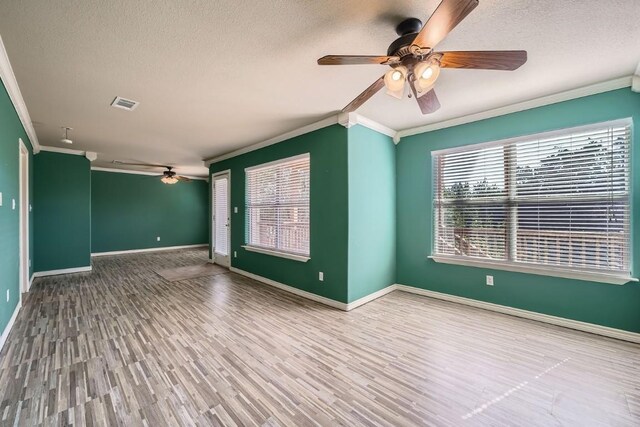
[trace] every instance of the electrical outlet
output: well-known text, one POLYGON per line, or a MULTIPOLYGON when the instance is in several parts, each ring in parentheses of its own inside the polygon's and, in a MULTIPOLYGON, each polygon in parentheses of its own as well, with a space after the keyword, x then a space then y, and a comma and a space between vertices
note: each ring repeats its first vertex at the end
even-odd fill
POLYGON ((238 207, 234 207, 234 213, 236 213, 237 215, 238 211, 238 207))
POLYGON ((237 251, 234 251, 234 258, 237 258, 237 251))
POLYGON ((157 241, 159 242, 161 240, 160 236, 157 236, 157 241))
POLYGON ((0 192, 0 206, 2 206, 2 192, 0 192))
POLYGON ((6 301, 9 302, 10 298, 10 291, 11 290, 7 289, 6 294, 6 301))
POLYGON ((324 281, 324 276, 323 272, 319 272, 319 281, 324 281))
POLYGON ((493 276, 487 275, 486 278, 486 285, 489 286, 494 286, 494 280, 493 276))
POLYGON ((14 211, 16 207, 16 203, 15 199, 12 199, 12 208, 14 211))

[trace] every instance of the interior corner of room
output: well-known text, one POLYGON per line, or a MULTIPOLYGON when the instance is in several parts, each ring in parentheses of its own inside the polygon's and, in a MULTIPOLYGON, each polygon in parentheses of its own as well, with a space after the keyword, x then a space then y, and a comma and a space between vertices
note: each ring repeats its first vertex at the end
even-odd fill
MULTIPOLYGON (((541 422, 599 421, 624 425, 640 422, 639 384, 622 382, 621 372, 638 371, 628 356, 640 354, 640 50, 628 40, 640 40, 640 7, 633 0, 622 0, 615 7, 594 1, 563 4, 522 0, 509 5, 479 0, 409 1, 375 7, 362 0, 320 2, 317 5, 273 5, 277 12, 239 1, 237 6, 207 5, 201 12, 175 2, 176 13, 101 2, 95 15, 86 5, 67 11, 77 24, 74 31, 59 26, 67 16, 63 10, 29 1, 0 5, 0 379, 27 374, 29 362, 21 359, 27 341, 47 333, 51 345, 70 346, 73 339, 94 339, 72 350, 67 359, 89 356, 103 345, 109 356, 92 355, 94 362, 119 379, 124 368, 168 372, 174 388, 149 397, 136 379, 135 399, 121 414, 108 413, 112 401, 128 400, 129 390, 102 383, 77 402, 73 389, 68 400, 22 417, 18 392, 0 384, 0 402, 6 392, 6 417, 28 423, 60 422, 67 404, 82 421, 99 418, 105 404, 105 423, 402 423, 448 425, 476 417, 480 424, 528 422, 542 413, 541 422), (378 372, 400 368, 396 375, 425 368, 425 389, 431 379, 466 403, 458 408, 448 396, 434 419, 424 407, 413 415, 404 413, 404 397, 387 404, 381 417, 375 410, 362 409, 331 386, 332 378, 358 390, 364 407, 388 399, 377 391, 378 372), (615 352, 615 368, 592 381, 617 393, 608 404, 631 402, 622 416, 566 408, 567 390, 576 378, 554 378, 548 390, 543 377, 572 359, 561 352, 598 354, 589 368, 595 372, 615 352), (279 394, 262 401, 265 389, 283 391, 271 368, 292 362, 300 384, 290 380, 286 386, 312 403, 290 406, 279 394), (537 383, 544 403, 499 412, 500 402, 537 383), (462 386, 462 376, 445 386, 438 375, 470 363, 469 384, 462 386), (180 410, 168 409, 192 380, 203 395, 185 397, 180 410), (262 21, 244 32, 231 28, 239 13, 262 21), (469 350, 482 364, 462 358, 448 365, 437 359, 469 350), (390 43, 386 56, 350 56, 350 49, 376 52, 390 43), (404 318, 410 326, 388 349, 380 343, 402 328, 404 318), (109 22, 124 31, 120 42, 100 27, 109 22), (124 67, 122 44, 130 46, 137 59, 124 67), (233 399, 218 390, 208 395, 212 377, 219 381, 220 390, 234 390, 233 399), (571 24, 571 31, 560 30, 543 16, 571 24), (118 298, 143 306, 125 313, 118 298), (584 23, 600 16, 606 25, 595 28, 584 23), (69 48, 63 71, 59 44, 69 48), (361 360, 366 374, 359 375, 353 361, 361 360), (505 385, 486 378, 506 374, 505 385), (280 57, 283 65, 257 65, 280 57), (597 64, 585 60, 597 47, 597 64), (304 78, 282 76, 282 70, 302 74, 304 78), (256 74, 266 73, 268 84, 257 82, 256 74), (248 48, 250 33, 262 41, 248 48), (451 18, 440 32, 438 19, 451 18), (283 28, 283 36, 265 23, 283 28), (552 348, 567 341, 557 355, 552 348), (291 45, 294 37, 307 48, 291 45)), ((67 360, 57 349, 57 363, 65 365, 48 374, 69 380, 67 360)), ((396 378, 384 383, 390 395, 405 393, 396 378)))

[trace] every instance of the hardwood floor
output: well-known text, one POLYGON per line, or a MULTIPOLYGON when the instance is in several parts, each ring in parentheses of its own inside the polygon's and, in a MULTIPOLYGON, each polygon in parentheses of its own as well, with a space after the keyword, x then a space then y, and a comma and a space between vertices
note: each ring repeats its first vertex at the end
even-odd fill
POLYGON ((543 425, 640 425, 640 346, 628 343, 396 291, 346 314, 230 273, 169 283, 153 272, 158 269, 194 265, 207 258, 206 250, 196 250, 94 258, 94 272, 40 279, 35 282, 0 357, 0 424, 5 425, 296 425, 543 425))

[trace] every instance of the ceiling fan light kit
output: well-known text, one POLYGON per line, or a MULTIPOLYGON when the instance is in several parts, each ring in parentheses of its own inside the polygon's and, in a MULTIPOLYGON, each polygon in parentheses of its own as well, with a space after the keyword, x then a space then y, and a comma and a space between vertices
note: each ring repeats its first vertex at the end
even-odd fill
POLYGON ((439 76, 441 68, 499 70, 514 71, 527 61, 527 52, 522 50, 496 51, 451 51, 437 52, 433 49, 472 11, 478 6, 480 0, 442 0, 424 26, 418 18, 408 18, 397 25, 396 32, 400 37, 390 44, 386 56, 327 55, 318 60, 318 65, 345 65, 368 64, 388 65, 392 68, 357 97, 342 110, 343 113, 353 112, 385 86, 387 95, 402 99, 407 81, 410 89, 409 98, 413 94, 423 114, 433 113, 441 107, 434 90, 435 83, 439 76))

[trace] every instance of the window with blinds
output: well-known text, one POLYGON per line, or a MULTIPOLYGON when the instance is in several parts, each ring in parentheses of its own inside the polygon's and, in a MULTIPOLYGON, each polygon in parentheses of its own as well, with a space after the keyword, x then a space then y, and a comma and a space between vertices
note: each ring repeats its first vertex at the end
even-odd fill
POLYGON ((520 138, 513 140, 433 152, 434 232, 433 255, 484 261, 577 270, 616 275, 630 275, 630 163, 631 123, 629 119, 520 138))
POLYGON ((292 157, 246 169, 246 210, 247 220, 246 241, 248 246, 296 255, 309 256, 310 228, 310 157, 308 153, 303 155, 292 157))

